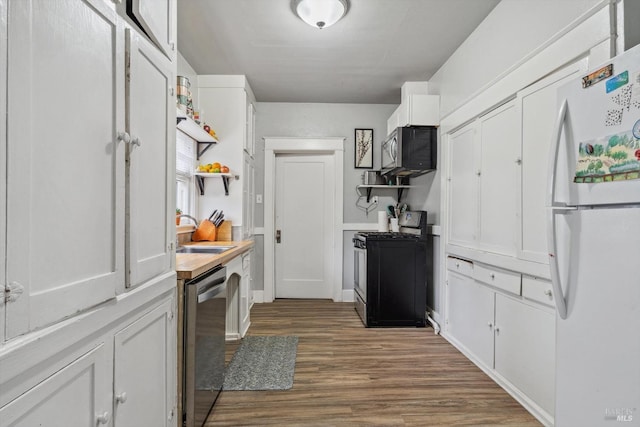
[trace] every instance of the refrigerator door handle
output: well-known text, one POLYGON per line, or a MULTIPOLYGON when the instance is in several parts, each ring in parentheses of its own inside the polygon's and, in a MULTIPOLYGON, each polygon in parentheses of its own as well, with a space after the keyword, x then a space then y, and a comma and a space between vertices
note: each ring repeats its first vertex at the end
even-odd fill
POLYGON ((566 301, 563 293, 557 256, 556 215, 565 209, 559 209, 555 199, 556 181, 556 174, 560 142, 563 128, 567 113, 568 104, 566 98, 562 103, 558 114, 554 129, 552 144, 549 153, 548 171, 547 214, 547 239, 551 280, 556 302, 556 309, 561 319, 567 319, 567 312, 566 301))
POLYGON ((566 98, 563 101, 558 114, 554 129, 552 144, 549 151, 548 172, 547 206, 552 207, 557 206, 555 198, 556 182, 556 175, 560 141, 564 124, 566 118, 568 105, 566 98))
POLYGON ((547 208, 547 235, 549 258, 550 273, 553 292, 555 296, 556 309, 561 319, 567 319, 567 306, 565 297, 563 292, 559 269, 559 264, 557 254, 556 215, 567 212, 570 209, 562 208, 547 208))

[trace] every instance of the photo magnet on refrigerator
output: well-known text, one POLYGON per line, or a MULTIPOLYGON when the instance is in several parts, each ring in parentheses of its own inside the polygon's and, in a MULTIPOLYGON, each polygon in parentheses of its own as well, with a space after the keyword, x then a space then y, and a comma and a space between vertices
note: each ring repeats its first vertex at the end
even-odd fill
POLYGON ((600 81, 608 77, 612 76, 613 72, 613 67, 612 63, 607 65, 593 72, 582 78, 582 87, 587 88, 600 81))

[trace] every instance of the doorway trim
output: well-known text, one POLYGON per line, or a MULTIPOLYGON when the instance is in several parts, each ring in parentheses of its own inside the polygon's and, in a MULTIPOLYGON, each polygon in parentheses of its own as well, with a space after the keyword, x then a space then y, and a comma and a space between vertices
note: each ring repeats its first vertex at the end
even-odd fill
POLYGON ((342 301, 343 228, 343 209, 344 137, 321 137, 315 138, 293 137, 264 137, 265 144, 264 217, 264 302, 273 302, 275 293, 275 172, 276 154, 326 154, 334 156, 334 238, 333 301, 342 301))

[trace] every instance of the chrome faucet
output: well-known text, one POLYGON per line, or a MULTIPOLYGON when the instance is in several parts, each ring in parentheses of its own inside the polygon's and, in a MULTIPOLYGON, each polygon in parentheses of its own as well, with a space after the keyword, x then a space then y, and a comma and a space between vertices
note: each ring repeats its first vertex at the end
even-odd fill
POLYGON ((198 226, 198 222, 197 219, 187 214, 182 214, 178 215, 178 217, 179 218, 185 217, 188 218, 192 220, 196 226, 198 226))

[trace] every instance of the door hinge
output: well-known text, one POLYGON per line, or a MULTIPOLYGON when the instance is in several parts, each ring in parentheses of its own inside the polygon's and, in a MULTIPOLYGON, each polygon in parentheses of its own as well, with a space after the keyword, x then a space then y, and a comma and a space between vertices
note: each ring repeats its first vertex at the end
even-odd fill
POLYGON ((17 282, 10 282, 9 284, 5 285, 4 290, 4 298, 0 298, 1 302, 6 304, 17 301, 20 297, 24 291, 24 287, 17 282))
POLYGON ((174 89, 173 87, 169 87, 169 92, 170 96, 174 96, 174 89))
POLYGON ((174 247, 174 242, 170 242, 168 246, 168 251, 171 251, 169 252, 173 251, 174 247))

